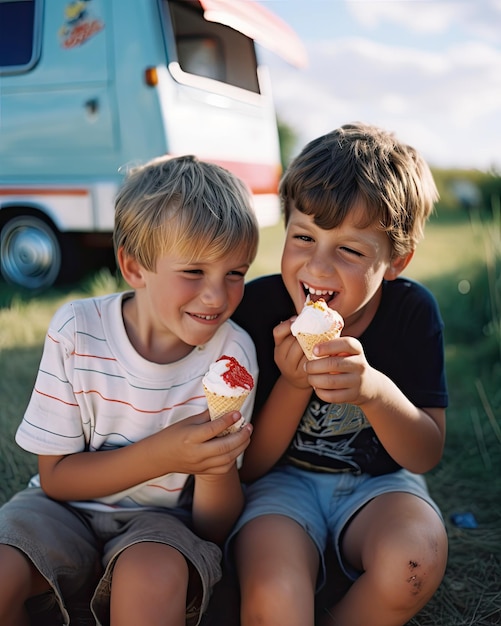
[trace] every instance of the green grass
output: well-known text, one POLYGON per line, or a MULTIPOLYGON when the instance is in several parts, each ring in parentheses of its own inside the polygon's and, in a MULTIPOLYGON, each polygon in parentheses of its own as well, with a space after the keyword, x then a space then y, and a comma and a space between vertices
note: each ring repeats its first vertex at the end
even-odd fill
MULTIPOLYGON (((426 235, 405 274, 421 281, 436 294, 445 323, 446 360, 450 398, 447 421, 447 437, 443 461, 427 476, 430 490, 442 509, 449 533, 450 553, 448 569, 442 586, 426 608, 408 626, 449 626, 501 624, 501 357, 501 230, 499 214, 487 221, 458 212, 436 215, 427 227, 426 235), (457 512, 472 512, 478 521, 478 529, 459 529, 450 522, 450 515, 457 512)), ((24 485, 35 468, 35 459, 12 444, 13 437, 30 395, 42 349, 45 332, 51 316, 64 300, 112 291, 123 286, 107 272, 102 272, 70 288, 56 289, 39 296, 33 296, 0 283, 0 443, 0 503, 24 485)), ((279 224, 262 230, 259 254, 249 273, 249 278, 279 270, 284 227, 279 224)))
POLYGON ((281 220, 279 223, 271 227, 262 228, 260 234, 260 241, 258 254, 248 273, 248 280, 266 274, 280 272, 280 263, 281 255, 284 239, 285 229, 281 220))

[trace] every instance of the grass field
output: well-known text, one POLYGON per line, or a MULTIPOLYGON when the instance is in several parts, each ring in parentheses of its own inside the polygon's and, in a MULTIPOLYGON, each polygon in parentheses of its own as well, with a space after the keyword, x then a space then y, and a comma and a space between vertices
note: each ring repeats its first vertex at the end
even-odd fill
MULTIPOLYGON (((501 624, 501 273, 501 232, 499 220, 481 221, 460 213, 444 214, 434 218, 406 274, 423 282, 434 292, 439 302, 446 326, 446 352, 450 400, 446 446, 443 461, 427 476, 430 490, 443 511, 450 539, 450 557, 446 576, 437 594, 408 626, 456 626, 501 624), (477 528, 463 528, 452 523, 451 514, 471 513, 476 521, 477 528)), ((24 485, 35 468, 34 458, 13 445, 13 436, 31 392, 47 326, 53 312, 63 300, 116 290, 116 282, 109 274, 103 273, 70 289, 53 290, 39 297, 31 297, 0 283, 0 478, 0 503, 24 485)), ((258 258, 251 270, 250 277, 279 270, 284 228, 279 225, 263 230, 258 258)))

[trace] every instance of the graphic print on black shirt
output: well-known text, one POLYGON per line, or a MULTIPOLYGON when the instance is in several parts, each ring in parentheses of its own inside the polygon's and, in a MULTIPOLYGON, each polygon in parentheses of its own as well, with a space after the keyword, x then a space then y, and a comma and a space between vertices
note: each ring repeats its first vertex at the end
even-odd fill
POLYGON ((377 466, 379 473, 388 473, 400 468, 385 451, 361 409, 355 405, 345 404, 326 404, 313 394, 312 398, 298 427, 285 457, 288 462, 308 470, 323 472, 340 472, 347 471, 358 475, 367 472, 372 473, 377 466))
MULTIPOLYGON (((383 281, 381 301, 373 319, 359 339, 369 364, 390 378, 414 405, 420 407, 447 407, 448 400, 443 349, 443 323, 435 298, 424 286, 403 277, 390 281, 383 281)), ((322 401, 314 393, 293 439, 281 462, 295 464, 311 471, 329 472, 348 471, 356 473, 364 472, 374 476, 392 472, 400 467, 387 453, 360 409, 353 405, 331 405, 322 401)), ((232 319, 250 333, 257 349, 259 372, 255 409, 257 414, 265 403, 280 373, 274 359, 273 327, 297 313, 280 275, 271 275, 255 279, 246 285, 244 297, 232 319)))

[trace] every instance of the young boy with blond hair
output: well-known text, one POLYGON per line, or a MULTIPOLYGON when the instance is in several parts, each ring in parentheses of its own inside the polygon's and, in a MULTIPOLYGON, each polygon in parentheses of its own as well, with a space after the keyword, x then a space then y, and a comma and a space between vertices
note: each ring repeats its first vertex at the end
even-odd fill
POLYGON ((232 412, 210 422, 201 380, 212 362, 225 354, 235 357, 256 379, 257 371, 255 351, 250 336, 229 319, 243 296, 245 275, 257 251, 258 229, 248 193, 242 182, 223 168, 189 156, 156 160, 130 172, 117 196, 114 241, 120 271, 131 290, 72 302, 61 306, 50 324, 32 396, 16 435, 17 444, 38 456, 39 474, 31 485, 0 508, 0 623, 4 626, 30 624, 27 606, 41 600, 53 611, 54 623, 69 623, 68 606, 76 595, 86 591, 96 624, 181 626, 199 623, 214 584, 220 578, 220 545, 241 511, 244 499, 236 465, 248 443, 252 429, 248 423, 237 433, 217 437, 243 416, 249 422, 253 403, 253 391, 240 412, 232 412))

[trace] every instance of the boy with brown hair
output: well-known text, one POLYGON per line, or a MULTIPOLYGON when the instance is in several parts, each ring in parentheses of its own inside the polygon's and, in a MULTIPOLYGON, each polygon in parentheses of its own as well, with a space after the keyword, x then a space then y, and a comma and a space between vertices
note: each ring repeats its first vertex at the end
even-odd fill
POLYGON ((316 592, 325 583, 325 549, 332 548, 342 569, 352 584, 339 601, 332 600, 318 619, 321 626, 397 626, 405 624, 428 602, 442 580, 447 561, 447 537, 439 509, 430 497, 422 475, 439 463, 444 445, 447 398, 443 346, 443 325, 435 299, 423 286, 400 276, 410 261, 438 195, 429 168, 417 151, 373 125, 348 124, 309 143, 287 169, 280 186, 286 226, 281 275, 269 276, 250 282, 234 319, 248 331, 255 342, 260 370, 252 441, 246 451, 241 476, 248 483, 246 507, 231 537, 241 587, 241 626, 262 625, 313 626, 316 592), (317 359, 307 361, 290 327, 308 298, 323 299, 345 319, 342 336, 314 347, 317 359))

